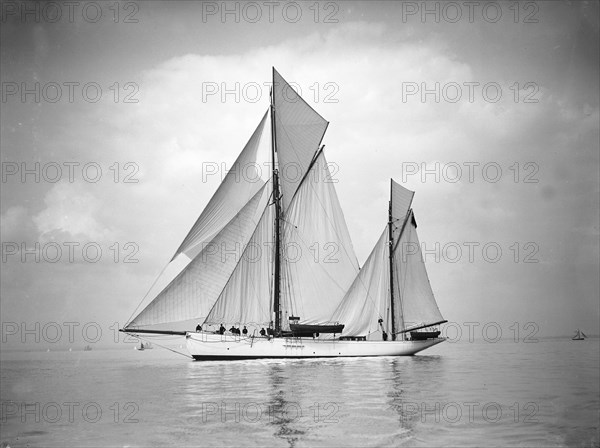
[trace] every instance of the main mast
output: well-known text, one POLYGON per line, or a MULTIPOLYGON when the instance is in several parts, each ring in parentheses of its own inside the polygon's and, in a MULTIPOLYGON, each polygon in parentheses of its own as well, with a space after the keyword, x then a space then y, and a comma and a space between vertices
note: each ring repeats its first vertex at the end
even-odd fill
POLYGON ((271 118, 271 130, 272 136, 271 140, 272 158, 273 194, 275 209, 274 231, 275 239, 274 274, 273 310, 275 314, 275 335, 279 336, 281 332, 280 291, 280 249, 281 243, 280 220, 281 210, 278 171, 276 164, 275 155, 277 151, 276 144, 275 110, 274 103, 275 77, 275 70, 273 66, 273 83, 271 91, 271 102, 270 106, 271 118))

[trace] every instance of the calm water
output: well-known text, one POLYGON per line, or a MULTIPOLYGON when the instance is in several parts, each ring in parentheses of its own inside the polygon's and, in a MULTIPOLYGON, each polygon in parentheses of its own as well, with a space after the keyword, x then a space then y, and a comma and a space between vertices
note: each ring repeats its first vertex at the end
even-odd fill
POLYGON ((496 343, 477 342, 444 343, 415 357, 280 361, 196 362, 158 348, 141 352, 130 350, 101 350, 69 352, 2 353, 1 378, 2 423, 0 441, 5 446, 217 446, 221 447, 258 446, 306 447, 313 446, 599 446, 599 352, 599 340, 594 338, 579 342, 563 339, 539 339, 538 343, 503 341, 496 343))

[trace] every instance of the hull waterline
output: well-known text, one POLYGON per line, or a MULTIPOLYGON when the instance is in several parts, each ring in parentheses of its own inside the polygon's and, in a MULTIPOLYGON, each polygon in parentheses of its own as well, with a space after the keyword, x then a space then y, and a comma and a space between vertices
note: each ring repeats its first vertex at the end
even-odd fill
POLYGON ((415 341, 355 341, 334 339, 288 338, 249 337, 208 333, 188 333, 186 337, 187 349, 195 360, 226 360, 272 358, 300 358, 345 357, 400 356, 410 356, 444 341, 446 338, 440 338, 415 341))

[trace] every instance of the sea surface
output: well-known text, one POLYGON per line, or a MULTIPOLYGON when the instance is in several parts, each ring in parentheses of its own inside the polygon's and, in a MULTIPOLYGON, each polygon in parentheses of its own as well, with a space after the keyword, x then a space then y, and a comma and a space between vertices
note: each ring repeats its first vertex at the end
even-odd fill
POLYGON ((370 446, 544 446, 599 447, 600 346, 598 337, 576 342, 566 338, 541 338, 532 343, 511 340, 444 343, 413 357, 197 362, 155 346, 154 350, 95 349, 91 351, 1 352, 1 445, 14 447, 144 447, 148 446, 211 447, 267 446, 271 447, 370 446))

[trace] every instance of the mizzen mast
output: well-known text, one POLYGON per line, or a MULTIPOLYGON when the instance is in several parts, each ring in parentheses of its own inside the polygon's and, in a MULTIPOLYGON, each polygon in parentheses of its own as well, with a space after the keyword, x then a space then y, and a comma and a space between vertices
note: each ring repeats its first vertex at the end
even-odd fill
MULTIPOLYGON (((392 198, 392 194, 390 193, 389 209, 388 222, 388 241, 389 263, 389 273, 390 295, 391 326, 391 331, 392 341, 396 340, 395 310, 394 309, 394 288, 393 263, 394 259, 393 254, 393 229, 392 198)), ((392 185, 390 189, 391 192, 392 185)))

